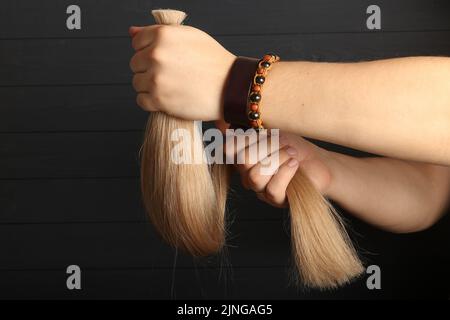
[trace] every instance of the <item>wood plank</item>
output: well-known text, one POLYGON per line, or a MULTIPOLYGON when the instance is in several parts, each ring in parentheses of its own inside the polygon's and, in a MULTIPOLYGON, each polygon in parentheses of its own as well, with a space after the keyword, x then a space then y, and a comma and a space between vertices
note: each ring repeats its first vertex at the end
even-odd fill
MULTIPOLYGON (((0 224, 0 270, 59 269, 75 263, 83 268, 173 268, 176 253, 156 235, 151 225, 143 222, 112 223, 68 223, 16 224, 0 224)), ((229 234, 225 255, 205 258, 197 258, 194 262, 191 257, 180 252, 176 259, 176 267, 193 267, 193 263, 203 266, 246 267, 269 267, 290 265, 290 240, 288 232, 287 215, 282 219, 270 221, 259 220, 249 221, 237 221, 228 224, 229 234)), ((366 263, 393 264, 409 261, 413 263, 423 260, 437 266, 450 266, 450 236, 448 232, 450 218, 448 215, 431 229, 423 232, 411 234, 394 234, 377 229, 347 216, 350 221, 350 233, 366 263)))
POLYGON ((137 178, 113 178, 111 179, 48 179, 26 180, 1 180, 0 185, 0 223, 62 223, 79 222, 122 221, 127 222, 148 221, 141 206, 141 202, 139 182, 137 178), (35 214, 36 208, 40 214, 35 214))
POLYGON ((0 109, 0 132, 24 132, 47 131, 80 131, 143 130, 149 115, 138 107, 135 101, 136 94, 131 85, 112 86, 86 86, 64 87, 0 87, 0 95, 2 99, 2 105, 0 109))
POLYGON ((68 276, 63 268, 56 270, 38 270, 6 271, 0 272, 0 299, 7 299, 354 299, 405 298, 446 298, 446 293, 445 283, 440 282, 437 275, 427 278, 424 273, 427 269, 421 265, 422 274, 415 282, 415 286, 410 286, 405 280, 411 273, 403 274, 400 270, 405 265, 390 265, 383 269, 390 273, 390 277, 385 279, 382 290, 367 290, 364 277, 352 284, 334 291, 300 290, 288 284, 287 268, 281 267, 253 268, 235 268, 231 269, 223 268, 178 268, 174 270, 166 269, 82 269, 82 290, 67 291, 65 283, 68 276))
MULTIPOLYGON (((0 179, 21 179, 74 178, 126 178, 139 177, 139 151, 143 136, 143 131, 135 132, 93 132, 29 133, 0 133, 0 179)), ((323 147, 331 150, 345 153, 356 156, 365 156, 369 154, 355 150, 349 149, 326 143, 318 143, 323 147)))
POLYGON ((225 270, 220 271, 216 269, 190 269, 169 270, 153 269, 103 270, 82 269, 82 290, 68 291, 65 284, 67 276, 64 269, 56 270, 5 271, 0 273, 0 299, 7 299, 23 298, 28 299, 166 299, 219 299, 242 296, 263 297, 302 297, 301 293, 297 295, 293 289, 286 288, 286 277, 285 268, 241 269, 234 270, 232 280, 229 274, 225 281, 223 274, 231 273, 231 271, 225 270), (267 278, 267 281, 261 282, 261 277, 267 278))
POLYGON ((82 290, 68 291, 65 285, 67 275, 64 269, 50 270, 3 271, 0 275, 0 299, 7 299, 448 299, 448 283, 439 274, 446 271, 440 268, 431 273, 426 263, 420 263, 412 270, 407 264, 385 265, 383 276, 382 290, 367 290, 364 277, 352 284, 333 291, 300 290, 288 285, 287 269, 283 267, 219 269, 214 268, 180 269, 171 270, 165 269, 134 269, 116 270, 82 269, 82 290), (413 278, 415 285, 410 285, 413 278))
MULTIPOLYGON (((72 224, 20 224, 0 225, 0 270, 47 269, 60 269, 72 264, 78 265, 82 268, 128 268, 132 267, 147 268, 172 268, 175 262, 177 267, 193 267, 193 258, 180 252, 175 260, 175 251, 171 248, 158 237, 149 223, 74 223, 72 224)), ((206 266, 243 266, 247 267, 256 266, 284 266, 289 263, 290 249, 289 238, 284 227, 284 221, 244 221, 231 224, 230 233, 225 255, 221 256, 195 259, 196 264, 206 266), (270 233, 270 242, 265 241, 270 233)))
POLYGON ((138 177, 138 154, 142 139, 142 132, 88 132, 82 133, 68 132, 58 134, 48 133, 0 134, 0 178, 12 179, 29 178, 106 177, 138 177))
MULTIPOLYGON (((270 0, 250 0, 246 1, 224 0, 212 2, 208 0, 191 1, 173 0, 161 0, 147 1, 133 0, 118 2, 107 0, 79 0, 75 3, 82 8, 82 29, 74 31, 67 30, 65 23, 67 17, 66 8, 73 3, 68 0, 50 0, 38 1, 16 0, 3 0, 0 15, 0 38, 37 37, 84 37, 127 36, 127 30, 130 25, 142 25, 154 22, 149 16, 149 11, 153 8, 175 8, 188 11, 189 17, 186 23, 203 29, 212 34, 263 34, 286 33, 351 32, 367 32, 366 23, 366 8, 373 3, 367 0, 348 0, 344 3, 328 0, 300 0, 296 1, 278 0, 275 7, 270 0)), ((394 2, 387 0, 379 0, 376 4, 382 9, 382 31, 413 31, 450 29, 450 22, 448 18, 450 12, 450 6, 447 0, 398 0, 394 2)))
MULTIPOLYGON (((145 215, 142 210, 139 183, 138 153, 142 132, 65 132, 63 133, 36 133, 0 134, 0 216, 0 223, 86 222, 113 221, 145 221, 145 215), (35 214, 35 208, 39 208, 40 214, 35 214)), ((240 184, 238 175, 234 175, 230 195, 230 213, 236 213, 236 219, 252 220, 263 219, 278 219, 281 210, 273 209, 269 206, 257 200, 252 192, 243 189, 240 184)), ((368 155, 358 151, 318 142, 322 147, 356 156, 368 155)))
MULTIPOLYGON (((75 85, 121 84, 130 85, 132 76, 129 66, 129 60, 132 55, 129 39, 117 39, 23 40, 0 41, 0 86, 75 85)), ((284 60, 303 59, 317 61, 354 61, 413 55, 450 55, 450 30, 441 32, 414 32, 355 34, 317 34, 262 36, 240 36, 218 37, 219 41, 232 52, 240 55, 259 56, 268 51, 276 51, 284 60)))
POLYGON ((447 271, 450 266, 448 233, 449 219, 445 218, 430 231, 408 235, 395 235, 375 230, 369 231, 368 226, 355 224, 356 232, 364 232, 364 237, 360 237, 369 252, 365 253, 367 264, 378 264, 382 271, 382 291, 368 291, 365 286, 366 275, 354 283, 339 290, 330 292, 300 291, 288 285, 288 269, 283 265, 275 266, 268 263, 286 263, 286 246, 287 236, 282 234, 279 223, 268 222, 235 224, 231 232, 239 234, 229 252, 229 264, 217 264, 217 260, 199 261, 194 264, 180 254, 173 270, 173 252, 163 248, 143 224, 101 224, 0 226, 0 264, 2 268, 0 275, 0 298, 53 298, 58 297, 67 299, 86 298, 273 298, 430 298, 447 298, 450 278, 447 271), (65 269, 68 264, 77 264, 82 268, 83 290, 68 292, 65 287, 65 269))
MULTIPOLYGON (((139 182, 138 178, 120 178, 94 179, 47 179, 25 180, 0 180, 0 224, 25 224, 99 222, 139 222, 148 221, 147 217, 142 208, 139 182)), ((253 192, 243 189, 238 181, 238 177, 234 176, 229 196, 228 213, 230 220, 279 220, 283 215, 284 210, 274 208, 258 200, 253 192)))
POLYGON ((270 268, 242 268, 226 269, 208 268, 164 270, 158 269, 137 269, 115 270, 82 269, 82 290, 68 291, 65 284, 67 276, 64 269, 50 270, 4 271, 0 273, 0 299, 6 299, 283 299, 340 298, 371 298, 380 296, 380 292, 365 290, 363 280, 351 286, 352 292, 347 288, 332 292, 304 291, 297 290, 292 286, 288 286, 287 269, 282 267, 270 268))

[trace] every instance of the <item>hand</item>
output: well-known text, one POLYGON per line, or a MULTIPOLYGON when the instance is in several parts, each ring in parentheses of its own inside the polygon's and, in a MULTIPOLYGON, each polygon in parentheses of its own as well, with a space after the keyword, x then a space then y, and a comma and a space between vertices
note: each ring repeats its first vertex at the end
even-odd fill
MULTIPOLYGON (((276 207, 287 207, 286 189, 297 170, 302 170, 320 192, 325 195, 332 181, 332 177, 330 168, 327 164, 331 157, 331 153, 294 134, 280 133, 280 146, 277 151, 279 158, 278 167, 278 171, 271 175, 261 174, 261 161, 255 164, 251 164, 246 160, 244 164, 239 164, 235 165, 241 176, 243 186, 256 192, 258 198, 276 207)), ((249 155, 249 145, 243 149, 229 150, 225 147, 226 156, 233 156, 238 155, 245 150, 245 155, 247 160, 249 155)))
POLYGON ((154 25, 143 27, 131 27, 132 45, 136 52, 130 62, 130 68, 135 74, 133 78, 133 86, 137 93, 137 104, 146 111, 161 111, 175 117, 190 120, 200 120, 209 121, 223 118, 222 103, 222 94, 227 75, 235 57, 208 34, 198 29, 187 26, 163 25, 154 25))

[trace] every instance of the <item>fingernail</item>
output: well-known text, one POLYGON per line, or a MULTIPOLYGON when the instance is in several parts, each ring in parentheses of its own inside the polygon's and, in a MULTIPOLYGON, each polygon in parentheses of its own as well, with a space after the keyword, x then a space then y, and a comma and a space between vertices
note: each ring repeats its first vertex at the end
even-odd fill
POLYGON ((291 168, 298 166, 299 162, 297 159, 291 159, 288 163, 288 167, 292 167, 291 168))
POLYGON ((293 148, 289 147, 286 151, 288 154, 289 155, 293 156, 297 155, 297 150, 293 148))

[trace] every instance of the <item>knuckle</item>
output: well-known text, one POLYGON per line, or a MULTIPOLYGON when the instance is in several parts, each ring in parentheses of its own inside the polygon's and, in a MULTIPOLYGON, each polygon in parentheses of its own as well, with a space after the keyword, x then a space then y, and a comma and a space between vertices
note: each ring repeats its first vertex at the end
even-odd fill
POLYGON ((143 95, 137 95, 136 100, 137 105, 143 109, 145 109, 146 108, 144 100, 142 96, 143 95))
POLYGON ((149 84, 152 88, 152 92, 153 91, 157 93, 161 90, 162 76, 159 72, 154 72, 150 75, 149 76, 149 84))
POLYGON ((129 66, 132 72, 136 73, 141 71, 140 69, 139 71, 141 63, 143 62, 140 53, 137 53, 133 55, 133 56, 130 60, 129 66))
POLYGON ((150 95, 151 101, 152 101, 152 105, 157 106, 158 106, 159 109, 161 109, 161 111, 165 111, 167 114, 167 110, 166 110, 163 108, 164 106, 161 96, 158 92, 153 91, 150 95))
POLYGON ((248 190, 250 189, 248 184, 247 177, 243 175, 241 175, 241 183, 244 188, 248 190))
POLYGON ((137 87, 138 79, 137 75, 134 75, 132 81, 132 85, 135 91, 137 91, 137 87))
POLYGON ((272 201, 277 202, 277 201, 279 197, 279 190, 275 187, 273 185, 269 184, 270 185, 267 185, 265 190, 266 196, 266 197, 272 201))
POLYGON ((263 187, 261 180, 261 176, 258 171, 258 170, 253 169, 248 172, 248 181, 250 186, 253 190, 258 191, 263 187))
POLYGON ((152 62, 159 62, 163 56, 163 55, 160 48, 156 47, 153 47, 149 49, 147 53, 147 58, 152 62))
POLYGON ((285 190, 282 190, 278 187, 269 184, 266 188, 265 193, 266 197, 272 204, 276 206, 281 207, 285 206, 286 196, 285 190))
MULTIPOLYGON (((243 171, 249 171, 249 170, 253 172, 256 172, 256 170, 251 170, 254 166, 254 164, 251 164, 247 162, 244 163, 240 165, 243 171)), ((255 177, 256 177, 256 173, 253 173, 255 177)))
POLYGON ((153 30, 153 42, 156 44, 160 43, 162 41, 167 38, 168 34, 168 27, 164 25, 157 25, 153 30))

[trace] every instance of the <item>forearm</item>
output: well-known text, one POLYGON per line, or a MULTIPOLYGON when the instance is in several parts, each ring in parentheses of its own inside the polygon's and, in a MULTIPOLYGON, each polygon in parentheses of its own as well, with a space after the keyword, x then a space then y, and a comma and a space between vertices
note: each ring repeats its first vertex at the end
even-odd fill
POLYGON ((447 205, 450 194, 450 171, 448 167, 405 161, 387 158, 357 158, 335 153, 330 153, 327 159, 327 163, 331 170, 331 183, 326 192, 327 196, 356 216, 369 223, 393 232, 410 232, 422 230, 430 226, 438 220, 447 205))
POLYGON ((411 57, 368 62, 348 63, 280 62, 271 70, 264 88, 262 104, 263 119, 266 126, 278 128, 308 137, 331 142, 374 153, 382 154, 393 157, 450 165, 450 58, 428 57, 411 57))

